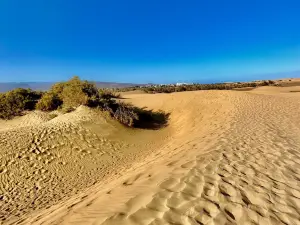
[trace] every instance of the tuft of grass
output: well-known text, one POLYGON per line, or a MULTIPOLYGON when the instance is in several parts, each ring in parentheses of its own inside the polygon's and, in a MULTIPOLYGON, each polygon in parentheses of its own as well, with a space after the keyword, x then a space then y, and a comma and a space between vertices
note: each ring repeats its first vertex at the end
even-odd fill
POLYGON ((63 106, 65 107, 61 107, 60 110, 61 112, 65 114, 68 113, 75 111, 76 108, 75 107, 67 106, 63 106))
POLYGON ((51 120, 57 117, 59 115, 55 114, 49 114, 49 116, 50 120, 51 120))

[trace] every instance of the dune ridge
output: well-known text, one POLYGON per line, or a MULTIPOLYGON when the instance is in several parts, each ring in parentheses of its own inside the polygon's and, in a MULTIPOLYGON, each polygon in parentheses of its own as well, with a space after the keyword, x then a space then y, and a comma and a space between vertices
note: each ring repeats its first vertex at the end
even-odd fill
MULTIPOLYGON (((0 212, 10 211, 3 216, 5 224, 84 224, 196 224, 300 224, 300 151, 300 119, 299 114, 300 108, 299 93, 280 93, 284 89, 272 87, 267 90, 255 90, 247 92, 227 91, 203 91, 153 95, 139 94, 129 94, 126 100, 140 107, 146 106, 152 109, 162 109, 171 114, 168 128, 152 131, 129 130, 84 107, 69 115, 60 116, 41 125, 32 127, 31 137, 25 131, 28 127, 0 131, 1 139, 0 147, 7 150, 8 157, 1 175, 1 189, 9 199, 0 212), (35 178, 40 178, 42 173, 46 179, 38 182, 49 185, 38 188, 40 199, 36 199, 31 209, 24 208, 26 202, 15 188, 21 185, 37 185, 35 178), (33 170, 24 162, 23 170, 28 172, 29 181, 20 175, 12 166, 20 165, 16 163, 18 156, 9 153, 16 145, 15 151, 22 153, 21 157, 31 157, 36 165, 33 170), (46 153, 40 160, 32 156, 25 149, 43 149, 46 153), (50 148, 56 140, 61 140, 61 144, 50 148), (53 133, 43 133, 53 125, 53 133), (42 172, 41 164, 51 173, 42 172), (17 183, 7 182, 8 177, 17 183), (31 147, 24 147, 33 140, 31 147), (79 115, 91 115, 83 119, 79 115), (53 202, 45 202, 51 196, 53 202), (15 208, 14 216, 9 215, 15 208), (37 173, 37 177, 29 175, 37 173), (11 138, 17 140, 14 144, 11 138)), ((23 195, 32 200, 32 191, 25 189, 23 195)))

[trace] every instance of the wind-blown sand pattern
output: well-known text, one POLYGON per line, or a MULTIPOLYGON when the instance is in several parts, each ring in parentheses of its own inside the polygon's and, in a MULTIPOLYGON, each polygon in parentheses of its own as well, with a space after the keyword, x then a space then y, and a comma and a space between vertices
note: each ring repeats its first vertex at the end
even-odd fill
POLYGON ((112 225, 117 224, 139 224, 143 225, 170 224, 211 224, 219 225, 226 224, 300 224, 300 93, 288 91, 288 88, 262 87, 249 92, 235 91, 205 91, 150 95, 144 94, 132 94, 125 96, 127 100, 138 106, 164 110, 171 113, 169 126, 160 130, 129 130, 95 111, 80 107, 77 111, 50 119, 41 115, 38 123, 28 127, 28 118, 25 125, 10 125, 4 121, 0 129, 1 171, 0 177, 1 217, 4 224, 92 224, 112 225))

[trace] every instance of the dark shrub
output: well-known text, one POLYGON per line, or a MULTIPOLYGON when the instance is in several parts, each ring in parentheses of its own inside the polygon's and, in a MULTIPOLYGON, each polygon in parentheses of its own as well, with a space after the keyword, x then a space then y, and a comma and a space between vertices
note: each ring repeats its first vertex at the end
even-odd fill
POLYGON ((160 110, 160 111, 147 110, 144 108, 142 108, 134 107, 134 111, 135 111, 139 118, 139 120, 135 122, 135 127, 141 128, 152 129, 157 129, 166 126, 168 122, 169 116, 169 114, 164 112, 160 110))
POLYGON ((269 85, 274 85, 276 83, 274 81, 270 80, 268 81, 269 85))
POLYGON ((121 103, 119 103, 117 109, 114 113, 113 117, 123 124, 130 127, 134 127, 136 123, 139 119, 139 116, 134 107, 129 104, 121 103))

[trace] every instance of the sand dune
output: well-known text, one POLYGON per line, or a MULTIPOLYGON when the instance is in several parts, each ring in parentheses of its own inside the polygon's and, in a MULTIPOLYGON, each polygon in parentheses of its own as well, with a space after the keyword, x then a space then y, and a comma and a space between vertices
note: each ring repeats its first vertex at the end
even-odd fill
POLYGON ((250 91, 203 91, 153 95, 134 93, 127 95, 125 100, 138 106, 164 110, 171 113, 169 126, 160 130, 131 130, 123 127, 99 112, 82 107, 69 114, 61 115, 53 119, 37 113, 18 120, 39 121, 33 124, 13 121, 0 123, 1 172, 0 177, 0 218, 4 224, 81 224, 140 224, 144 225, 169 224, 300 224, 300 93, 290 91, 286 88, 257 88, 250 91))

